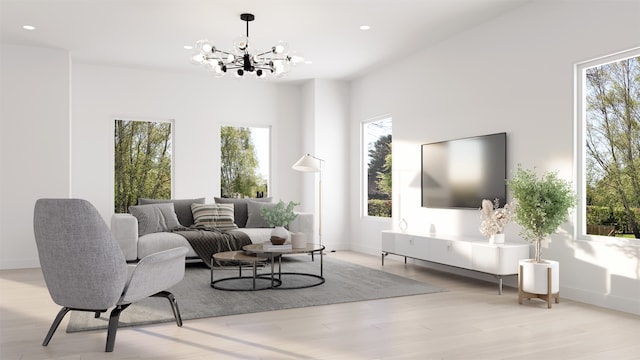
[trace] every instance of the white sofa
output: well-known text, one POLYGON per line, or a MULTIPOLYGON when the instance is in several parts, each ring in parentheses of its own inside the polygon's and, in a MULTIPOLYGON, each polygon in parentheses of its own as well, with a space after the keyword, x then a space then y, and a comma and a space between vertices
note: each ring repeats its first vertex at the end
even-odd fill
MULTIPOLYGON (((132 215, 127 213, 119 213, 113 215, 111 219, 111 230, 114 236, 117 240, 122 250, 127 261, 136 261, 150 254, 169 249, 183 246, 188 249, 187 258, 198 258, 198 256, 189 243, 184 237, 178 234, 170 232, 156 232, 139 236, 138 227, 138 219, 132 215)), ((308 242, 313 242, 314 230, 314 223, 313 214, 307 213, 298 213, 298 217, 288 225, 289 232, 304 233, 308 242)), ((236 231, 240 231, 248 235, 252 243, 260 243, 269 241, 271 234, 272 228, 262 227, 239 227, 236 231)), ((249 220, 246 225, 251 225, 249 220)), ((182 221, 183 225, 188 226, 182 221)))

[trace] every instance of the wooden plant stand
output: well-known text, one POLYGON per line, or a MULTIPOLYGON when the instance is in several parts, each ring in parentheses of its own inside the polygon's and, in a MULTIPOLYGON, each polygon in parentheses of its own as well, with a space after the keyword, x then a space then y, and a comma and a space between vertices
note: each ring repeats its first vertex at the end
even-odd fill
POLYGON ((549 309, 553 308, 552 307, 552 299, 554 299, 556 304, 559 304, 560 299, 559 296, 559 292, 555 293, 552 293, 552 268, 549 267, 547 270, 547 294, 540 294, 530 293, 523 290, 523 267, 521 264, 519 267, 518 280, 518 303, 521 304, 523 303, 523 298, 527 298, 528 301, 532 298, 539 298, 545 300, 549 309))

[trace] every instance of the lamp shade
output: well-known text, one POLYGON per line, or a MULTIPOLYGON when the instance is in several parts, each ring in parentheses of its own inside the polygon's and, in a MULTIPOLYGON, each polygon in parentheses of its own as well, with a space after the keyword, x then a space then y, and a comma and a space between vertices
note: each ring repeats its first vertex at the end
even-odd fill
POLYGON ((306 154, 300 158, 297 162, 293 164, 292 169, 303 172, 320 172, 321 169, 318 163, 318 159, 317 159, 309 154, 306 154))

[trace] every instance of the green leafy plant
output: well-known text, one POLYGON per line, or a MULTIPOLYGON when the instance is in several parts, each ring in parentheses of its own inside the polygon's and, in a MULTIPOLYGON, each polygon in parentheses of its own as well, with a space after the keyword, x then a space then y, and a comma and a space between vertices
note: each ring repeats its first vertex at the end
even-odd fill
POLYGON ((300 204, 290 201, 287 205, 281 200, 272 207, 265 206, 260 209, 261 214, 269 226, 273 227, 278 226, 284 226, 288 224, 298 216, 294 213, 293 208, 300 204))
POLYGON ((511 178, 506 181, 516 203, 515 220, 523 229, 521 233, 523 238, 535 244, 535 261, 540 262, 542 240, 555 232, 566 219, 569 209, 575 205, 576 199, 570 183, 558 177, 556 172, 547 172, 539 178, 534 170, 526 170, 519 165, 511 178))

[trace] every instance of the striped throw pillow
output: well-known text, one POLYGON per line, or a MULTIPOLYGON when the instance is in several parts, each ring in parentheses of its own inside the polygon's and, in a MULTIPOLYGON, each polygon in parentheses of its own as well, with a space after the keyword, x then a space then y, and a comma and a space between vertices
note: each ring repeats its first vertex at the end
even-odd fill
POLYGON ((195 225, 200 225, 211 226, 223 230, 228 230, 237 229, 238 227, 234 222, 234 204, 199 204, 193 203, 191 207, 195 225))

